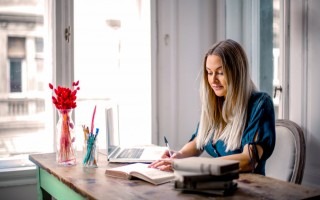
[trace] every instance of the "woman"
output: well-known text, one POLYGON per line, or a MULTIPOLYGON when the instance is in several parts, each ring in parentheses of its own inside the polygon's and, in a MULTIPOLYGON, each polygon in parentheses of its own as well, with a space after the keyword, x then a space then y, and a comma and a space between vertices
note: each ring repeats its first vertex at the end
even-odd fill
POLYGON ((275 145, 275 121, 273 103, 271 97, 265 93, 258 92, 253 83, 249 74, 247 57, 242 47, 235 41, 229 39, 220 42, 213 46, 205 55, 203 65, 203 76, 200 91, 200 95, 202 106, 200 120, 196 131, 190 140, 180 151, 176 152, 170 157, 168 150, 162 157, 163 159, 153 162, 149 167, 158 168, 161 170, 172 171, 172 159, 189 157, 194 156, 199 156, 204 150, 213 157, 220 157, 227 159, 238 160, 240 163, 240 171, 245 172, 251 171, 263 175, 265 174, 265 165, 266 161, 272 153, 275 145))

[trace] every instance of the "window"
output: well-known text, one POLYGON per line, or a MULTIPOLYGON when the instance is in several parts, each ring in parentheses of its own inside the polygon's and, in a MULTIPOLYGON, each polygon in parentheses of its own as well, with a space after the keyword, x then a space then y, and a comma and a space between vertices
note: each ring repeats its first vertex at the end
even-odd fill
POLYGON ((252 78, 259 90, 268 93, 273 99, 276 118, 281 118, 284 111, 282 107, 283 103, 282 86, 283 66, 280 64, 283 57, 280 47, 281 41, 281 22, 280 15, 282 10, 279 0, 266 0, 260 1, 250 0, 248 1, 226 1, 226 38, 230 38, 234 39, 242 44, 247 52, 250 65, 252 78))
POLYGON ((52 81, 52 55, 50 39, 51 24, 50 26, 51 17, 48 12, 51 8, 49 0, 27 0, 23 1, 0 1, 0 30, 1 34, 0 53, 0 148, 0 172, 21 169, 32 166, 28 159, 28 154, 42 152, 53 152, 53 124, 51 96, 51 91, 48 87, 48 83, 52 81))
POLYGON ((129 144, 136 144, 140 143, 147 144, 151 144, 151 36, 150 1, 140 0, 136 1, 128 0, 106 0, 102 1, 98 0, 84 0, 80 1, 74 1, 74 74, 75 80, 80 80, 80 85, 81 89, 78 93, 78 105, 75 111, 75 123, 79 126, 83 124, 90 125, 91 115, 95 104, 97 104, 96 121, 96 127, 100 127, 101 133, 99 143, 103 147, 106 141, 105 136, 105 107, 109 101, 117 105, 118 111, 120 142, 122 145, 129 144))
POLYGON ((21 63, 22 63, 21 59, 9 59, 10 65, 10 92, 22 92, 22 76, 21 63))
POLYGON ((10 80, 9 79, 10 85, 10 92, 22 92, 22 61, 25 60, 26 53, 25 44, 25 38, 21 37, 8 37, 8 44, 7 53, 9 62, 10 80))
POLYGON ((276 117, 282 118, 283 113, 281 113, 281 109, 279 112, 279 103, 281 99, 280 97, 282 92, 281 81, 282 72, 283 70, 281 65, 280 64, 280 36, 281 32, 280 27, 280 1, 278 0, 273 0, 273 22, 272 26, 273 36, 273 69, 274 67, 273 74, 273 95, 275 107, 276 115, 276 117))
MULTIPOLYGON (((78 129, 84 123, 89 124, 94 104, 98 101, 103 101, 111 99, 116 101, 119 109, 119 120, 123 138, 122 143, 151 143, 151 75, 150 2, 142 0, 136 1, 127 0, 115 1, 111 0, 105 1, 92 0, 86 1, 59 0, 55 1, 47 0, 27 0, 25 1, 0 1, 0 28, 2 41, 0 49, 0 171, 13 170, 23 167, 28 167, 32 165, 28 160, 28 154, 40 152, 54 152, 54 121, 56 112, 53 108, 51 97, 51 91, 48 87, 49 82, 56 84, 67 84, 74 80, 80 80, 79 103, 89 100, 94 102, 87 107, 79 105, 75 111, 75 121, 78 129), (54 30, 58 32, 69 26, 71 27, 71 42, 67 43, 58 33, 53 44, 54 30), (88 108, 88 112, 82 112, 80 108, 88 108), (72 51, 72 42, 74 42, 75 56, 72 51), (54 56, 53 48, 59 53, 54 56), (132 130, 140 130, 133 135, 132 130), (52 28, 54 20, 56 27, 52 28), (126 3, 126 7, 121 6, 126 3), (74 12, 75 16, 71 16, 74 12)), ((103 116, 96 126, 104 128, 105 123, 103 116)), ((103 132, 101 132, 101 142, 105 142, 103 138, 103 132)), ((104 108, 98 115, 104 115, 104 108)))
POLYGON ((35 49, 36 53, 43 53, 44 49, 44 47, 43 38, 39 37, 36 37, 35 40, 35 49))

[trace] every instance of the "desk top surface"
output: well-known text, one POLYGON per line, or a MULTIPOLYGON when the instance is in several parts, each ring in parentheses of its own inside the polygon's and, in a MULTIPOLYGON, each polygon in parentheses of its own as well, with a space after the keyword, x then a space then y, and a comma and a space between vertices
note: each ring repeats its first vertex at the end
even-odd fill
MULTIPOLYGON (((34 154, 29 156, 29 159, 39 167, 56 177, 62 182, 81 195, 89 199, 206 199, 209 197, 196 194, 187 194, 176 191, 175 192, 173 183, 169 183, 156 186, 140 180, 127 180, 109 177, 105 175, 105 169, 112 167, 118 166, 120 165, 108 163, 105 156, 101 154, 99 156, 98 168, 84 168, 82 165, 80 160, 77 160, 77 165, 69 167, 59 166, 55 160, 55 153, 51 153, 47 154, 34 154)), ((238 184, 238 188, 234 194, 230 196, 220 197, 223 199, 275 199, 279 200, 284 199, 302 199, 320 195, 319 189, 304 186, 286 182, 263 176, 249 173, 245 174, 240 174, 240 178, 237 180, 238 184)))

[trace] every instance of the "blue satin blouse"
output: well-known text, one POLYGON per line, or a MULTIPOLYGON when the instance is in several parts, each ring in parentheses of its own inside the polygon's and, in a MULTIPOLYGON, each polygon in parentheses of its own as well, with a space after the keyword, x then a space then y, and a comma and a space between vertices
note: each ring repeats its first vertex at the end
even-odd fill
MULTIPOLYGON (((226 152, 226 146, 223 141, 219 140, 213 145, 212 143, 212 139, 204 146, 204 150, 213 157, 219 157, 238 153, 242 152, 245 145, 248 144, 255 144, 260 145, 263 149, 263 154, 256 167, 253 172, 260 174, 265 175, 265 165, 266 161, 272 153, 275 145, 275 118, 273 102, 271 98, 267 93, 261 92, 254 92, 251 96, 248 105, 248 110, 246 126, 242 136, 241 145, 238 149, 226 152), (254 139, 256 134, 259 134, 255 142, 254 139)), ((191 141, 195 138, 198 132, 198 126, 196 132, 192 136, 190 140, 191 141)))

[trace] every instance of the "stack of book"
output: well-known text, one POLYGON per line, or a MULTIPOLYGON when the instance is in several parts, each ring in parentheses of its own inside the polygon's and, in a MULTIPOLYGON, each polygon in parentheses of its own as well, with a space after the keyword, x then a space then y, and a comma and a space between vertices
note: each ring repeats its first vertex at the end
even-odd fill
POLYGON ((235 180, 239 178, 239 161, 221 159, 221 158, 194 157, 193 157, 189 158, 181 159, 174 160, 173 165, 174 170, 175 178, 174 188, 183 192, 200 193, 212 195, 228 195, 233 193, 237 188, 237 184, 235 180))

